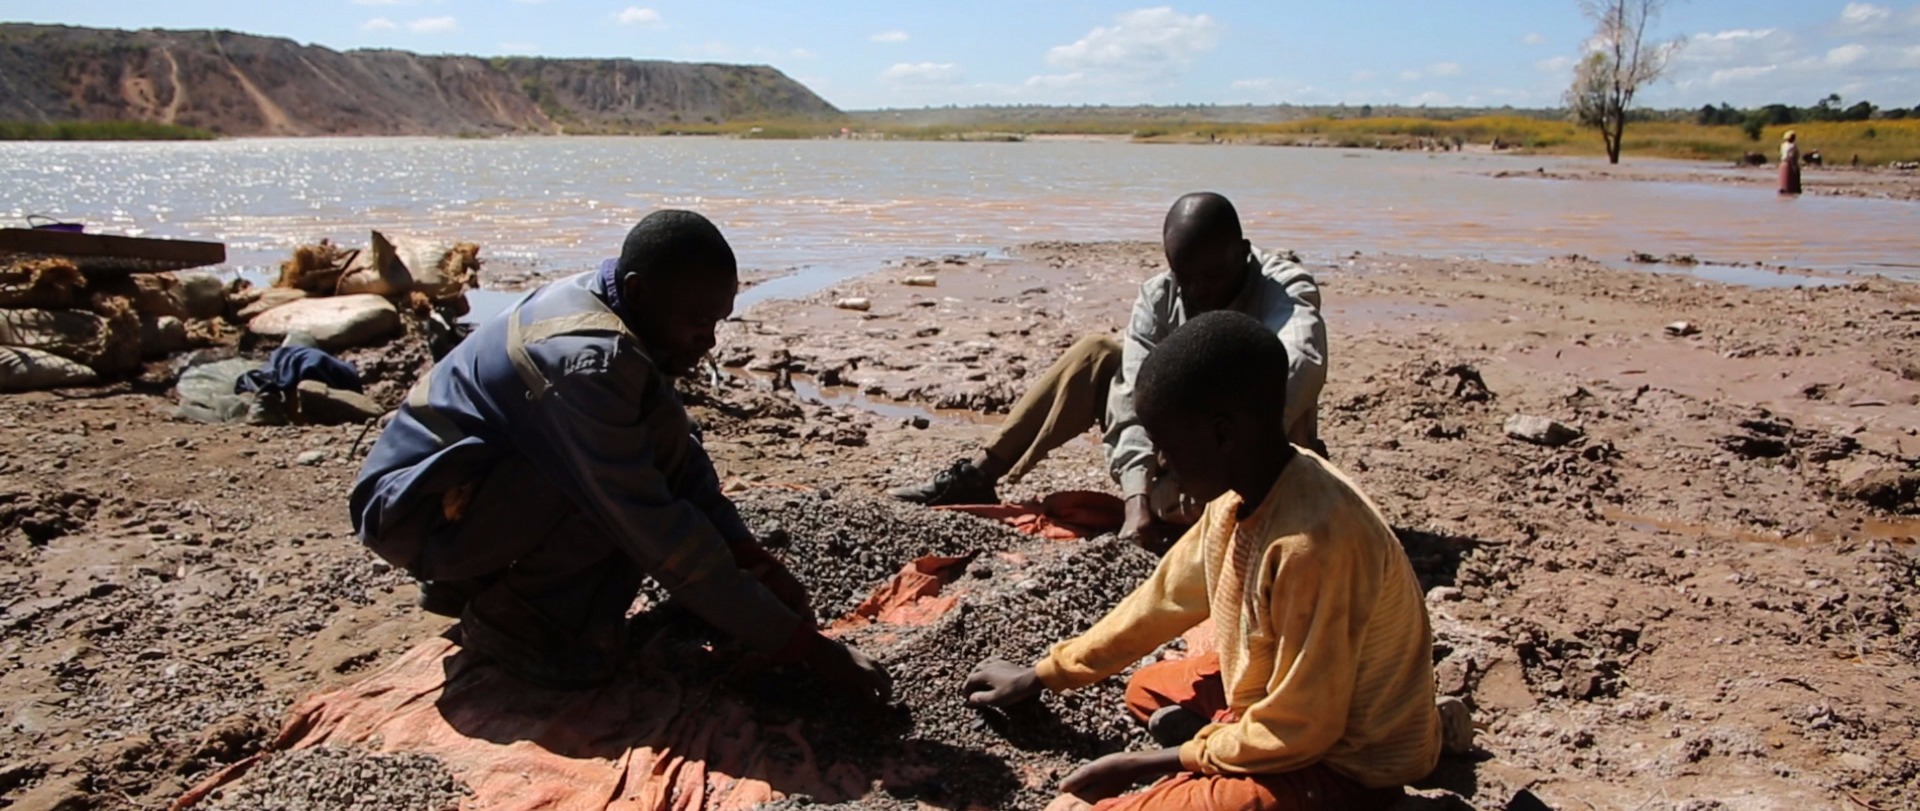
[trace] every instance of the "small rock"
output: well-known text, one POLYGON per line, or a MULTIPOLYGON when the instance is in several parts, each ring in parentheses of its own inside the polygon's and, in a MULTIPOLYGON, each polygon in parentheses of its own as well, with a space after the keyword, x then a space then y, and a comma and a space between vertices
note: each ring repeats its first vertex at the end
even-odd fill
POLYGON ((1690 322, 1682 320, 1671 323, 1665 326, 1665 331, 1668 335, 1676 337, 1686 337, 1699 334, 1700 330, 1690 322))
POLYGON ((836 308, 848 310, 865 312, 871 310, 872 304, 870 299, 865 298, 855 297, 853 298, 846 298, 837 300, 834 304, 836 308))
POLYGON ((304 466, 315 466, 328 459, 328 453, 323 450, 311 450, 299 454, 295 459, 295 463, 304 466))
POLYGON ((1507 436, 1533 444, 1554 447, 1564 446, 1584 436, 1580 430, 1546 417, 1518 414, 1510 418, 1506 423, 1504 429, 1507 436))
POLYGON ((1436 705, 1442 720, 1443 751, 1452 755, 1464 755, 1473 752, 1475 732, 1469 708, 1460 698, 1447 697, 1439 700, 1436 705))
POLYGON ((908 286, 927 287, 933 287, 937 286, 937 277, 929 275, 920 275, 916 276, 909 276, 902 280, 904 284, 908 286))
POLYGON ((917 415, 912 418, 910 422, 911 426, 916 429, 924 430, 930 427, 931 421, 926 417, 917 415))

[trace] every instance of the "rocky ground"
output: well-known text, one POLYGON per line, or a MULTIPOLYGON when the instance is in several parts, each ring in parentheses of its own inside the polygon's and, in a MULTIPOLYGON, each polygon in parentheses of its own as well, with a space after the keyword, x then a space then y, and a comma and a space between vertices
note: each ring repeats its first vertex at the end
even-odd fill
MULTIPOLYGON (((1441 689, 1474 707, 1482 755, 1446 762, 1424 794, 1493 809, 1524 788, 1558 808, 1902 808, 1920 789, 1920 714, 1910 689, 1920 671, 1920 366, 1920 290, 1890 282, 1758 290, 1566 259, 1535 266, 1358 255, 1320 268, 1334 350, 1321 421, 1332 453, 1392 518, 1430 590, 1441 689), (1520 413, 1555 420, 1578 434, 1558 447, 1508 438, 1508 421, 1520 413)), ((361 677, 447 624, 414 609, 407 579, 366 555, 350 537, 343 499, 365 445, 359 428, 215 428, 175 420, 163 387, 151 381, 95 390, 5 396, 0 428, 0 804, 22 809, 162 806, 204 774, 259 750, 293 701, 361 677)), ((1076 337, 1122 324, 1136 284, 1160 266, 1154 245, 1042 244, 1003 259, 917 258, 803 301, 765 303, 725 329, 720 386, 702 385, 689 398, 719 465, 758 528, 782 530, 797 570, 820 583, 822 605, 839 611, 911 554, 981 548, 981 577, 939 623, 869 646, 886 649, 914 708, 901 734, 995 754, 949 785, 920 785, 861 804, 875 808, 960 797, 986 785, 1026 808, 1075 759, 1142 740, 1118 719, 1112 691, 1092 691, 1051 709, 1066 724, 1036 746, 1022 746, 1022 725, 970 713, 952 691, 962 663, 989 653, 1028 659, 1136 580, 1151 561, 1108 540, 1040 550, 1013 564, 1003 553, 1029 542, 975 529, 958 515, 913 524, 915 539, 878 541, 905 519, 871 498, 878 489, 920 478, 976 447, 1025 383, 1076 337), (1008 763, 1027 773, 1005 784, 1008 763)), ((319 752, 276 767, 301 776, 235 807, 351 807, 390 763, 319 752), (349 783, 352 793, 300 794, 316 775, 349 783)), ((1022 497, 1069 487, 1109 487, 1092 438, 1075 443, 1003 496, 1022 497)), ((375 804, 437 808, 458 790, 435 778, 375 804)), ((380 361, 398 371, 416 360, 402 353, 380 361)))

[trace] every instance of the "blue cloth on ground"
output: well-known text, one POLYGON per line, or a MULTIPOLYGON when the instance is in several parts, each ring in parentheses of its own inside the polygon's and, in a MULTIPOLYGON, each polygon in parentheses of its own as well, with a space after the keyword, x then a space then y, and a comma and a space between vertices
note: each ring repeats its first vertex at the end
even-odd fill
POLYGON ((361 378, 353 366, 317 348, 302 346, 281 346, 273 351, 265 368, 249 372, 235 382, 234 393, 292 391, 301 381, 311 380, 318 381, 331 388, 363 392, 364 386, 361 378))

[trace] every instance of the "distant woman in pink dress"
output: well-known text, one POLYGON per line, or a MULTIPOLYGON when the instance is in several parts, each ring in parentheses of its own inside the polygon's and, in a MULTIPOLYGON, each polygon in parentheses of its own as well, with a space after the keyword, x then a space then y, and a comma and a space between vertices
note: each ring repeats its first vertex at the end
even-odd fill
POLYGON ((1789 130, 1785 133, 1781 148, 1781 153, 1779 193, 1785 195, 1798 195, 1802 193, 1801 180, 1800 154, 1797 142, 1797 133, 1789 130))

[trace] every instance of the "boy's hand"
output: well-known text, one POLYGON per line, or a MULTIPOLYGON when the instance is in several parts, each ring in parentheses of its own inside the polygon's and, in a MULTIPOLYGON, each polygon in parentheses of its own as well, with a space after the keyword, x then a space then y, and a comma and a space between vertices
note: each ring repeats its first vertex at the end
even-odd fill
POLYGON ((963 686, 969 704, 976 707, 989 706, 1002 708, 1030 700, 1039 694, 1043 687, 1034 668, 1018 666, 1006 661, 994 659, 981 662, 968 676, 963 686))
POLYGON ((1181 770, 1178 748, 1170 748, 1151 752, 1125 752, 1106 756, 1080 767, 1061 782, 1061 791, 1092 803, 1121 795, 1135 784, 1152 780, 1181 770))

